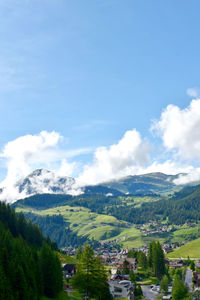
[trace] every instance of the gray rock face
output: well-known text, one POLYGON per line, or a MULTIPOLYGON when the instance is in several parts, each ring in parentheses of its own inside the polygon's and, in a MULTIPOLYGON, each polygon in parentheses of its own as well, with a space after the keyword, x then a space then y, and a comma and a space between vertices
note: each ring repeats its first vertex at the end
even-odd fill
POLYGON ((71 194, 75 188, 75 179, 70 177, 64 177, 56 175, 55 173, 44 169, 37 169, 29 175, 23 179, 22 179, 16 183, 16 189, 17 187, 19 193, 22 194, 30 195, 35 194, 52 193, 67 194, 71 194))

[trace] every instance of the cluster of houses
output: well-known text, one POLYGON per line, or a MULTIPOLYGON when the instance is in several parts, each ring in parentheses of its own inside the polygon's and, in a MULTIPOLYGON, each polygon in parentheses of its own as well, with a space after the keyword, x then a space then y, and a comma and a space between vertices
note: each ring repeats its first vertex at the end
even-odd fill
POLYGON ((74 247, 70 247, 72 246, 68 247, 65 247, 61 248, 62 253, 66 254, 68 256, 75 256, 77 251, 78 250, 74 247))
MULTIPOLYGON (((93 245, 93 247, 94 251, 100 255, 110 253, 116 253, 121 251, 119 245, 116 245, 115 241, 100 241, 96 243, 96 246, 93 245)), ((74 247, 70 246, 69 247, 65 247, 61 248, 62 253, 63 253, 69 256, 75 256, 77 251, 78 247, 74 247)))
POLYGON ((119 298, 126 298, 131 300, 134 299, 134 284, 130 281, 129 280, 129 275, 125 274, 126 275, 121 274, 124 268, 124 265, 126 265, 126 268, 135 272, 137 271, 137 262, 136 258, 132 258, 124 257, 119 259, 116 263, 116 268, 111 269, 111 276, 109 281, 108 281, 110 289, 112 296, 118 299, 119 298))
POLYGON ((182 243, 176 242, 170 242, 172 243, 167 243, 162 245, 162 249, 164 253, 165 254, 166 254, 174 250, 174 249, 184 245, 186 243, 184 242, 180 242, 182 243))
MULTIPOLYGON (((134 300, 134 285, 129 279, 129 275, 126 275, 118 274, 118 270, 123 270, 124 266, 124 261, 126 261, 126 268, 127 268, 134 271, 134 273, 137 269, 137 262, 135 258, 129 258, 125 257, 127 258, 120 258, 117 262, 116 268, 111 269, 111 274, 109 280, 108 280, 110 291, 110 292, 114 298, 126 298, 130 300, 134 300)), ((74 276, 76 272, 76 264, 64 264, 62 265, 63 269, 63 274, 64 278, 68 279, 74 276)))
MULTIPOLYGON (((169 233, 181 228, 181 225, 177 225, 175 226, 171 225, 163 224, 160 222, 150 222, 148 223, 147 223, 139 225, 136 226, 136 229, 140 230, 143 236, 161 235, 168 232, 169 233)), ((189 222, 188 222, 185 224, 189 227, 195 227, 196 225, 196 224, 189 222)))
MULTIPOLYGON (((110 252, 108 251, 105 253, 102 252, 100 256, 103 262, 107 263, 111 268, 111 272, 110 277, 108 281, 110 289, 110 291, 114 298, 126 298, 132 300, 134 299, 134 285, 129 279, 129 275, 123 275, 124 264, 126 261, 126 268, 133 271, 135 273, 137 273, 137 262, 136 258, 128 258, 127 255, 129 251, 128 249, 124 249, 119 251, 113 250, 110 252)), ((63 274, 66 279, 70 278, 75 275, 76 269, 76 264, 63 264, 63 274)), ((175 269, 184 267, 184 261, 180 259, 173 260, 167 260, 167 265, 168 263, 169 268, 175 268, 175 269)), ((200 272, 195 271, 197 272, 193 272, 193 281, 194 289, 200 289, 200 272)), ((169 244, 164 244, 162 249, 166 252, 168 248, 173 249, 177 246, 177 243, 171 243, 169 244)), ((137 250, 143 251, 147 256, 148 252, 148 248, 149 247, 145 246, 137 250)), ((197 270, 200 269, 200 260, 197 260, 195 263, 197 270)), ((163 297, 164 300, 170 299, 171 296, 169 292, 169 295, 163 297)))

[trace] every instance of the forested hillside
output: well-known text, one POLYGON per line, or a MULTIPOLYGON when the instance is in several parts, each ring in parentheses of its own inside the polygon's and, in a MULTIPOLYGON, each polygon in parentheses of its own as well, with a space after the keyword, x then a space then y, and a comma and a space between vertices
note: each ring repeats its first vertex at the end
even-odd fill
POLYGON ((167 219, 170 224, 183 224, 188 221, 197 222, 200 220, 200 188, 198 187, 195 189, 187 189, 177 193, 175 195, 165 199, 162 199, 156 202, 143 203, 140 208, 135 208, 134 205, 130 206, 109 207, 108 212, 116 217, 126 221, 135 223, 140 224, 150 221, 161 221, 167 219))
POLYGON ((54 250, 57 246, 48 239, 45 239, 38 226, 26 221, 24 216, 21 214, 17 215, 9 206, 3 203, 0 203, 0 299, 19 300, 39 300, 43 294, 44 296, 53 297, 62 289, 62 272, 59 260, 55 251, 54 250))
POLYGON ((124 193, 134 194, 139 193, 143 194, 148 193, 160 193, 167 194, 174 190, 179 190, 180 188, 173 183, 173 180, 177 178, 180 175, 168 175, 158 172, 154 172, 156 173, 150 173, 146 174, 129 176, 116 180, 114 180, 104 183, 104 186, 115 189, 124 193))
POLYGON ((183 229, 190 232, 190 239, 186 231, 183 240, 190 240, 199 236, 197 230, 200 219, 200 187, 198 186, 186 186, 179 191, 165 196, 155 193, 146 193, 122 195, 104 194, 102 193, 108 190, 99 187, 98 194, 93 194, 97 191, 96 187, 87 189, 88 194, 82 194, 77 196, 53 194, 46 194, 36 195, 17 201, 13 205, 17 212, 23 211, 27 219, 30 219, 41 227, 43 232, 46 236, 50 236, 52 240, 56 241, 59 247, 70 246, 76 247, 86 241, 96 245, 100 240, 116 240, 118 244, 125 243, 130 246, 141 245, 147 243, 157 235, 157 238, 167 242, 179 241, 181 233, 181 226, 187 223, 193 223, 192 228, 183 229), (156 222, 162 223, 168 226, 164 231, 151 228, 150 232, 144 232, 143 224, 151 223, 156 222))
POLYGON ((64 205, 73 206, 71 207, 78 206, 88 208, 93 212, 104 214, 112 215, 121 220, 136 224, 140 224, 151 221, 160 221, 168 219, 170 224, 183 224, 188 221, 196 221, 200 220, 200 186, 195 187, 187 187, 182 190, 181 191, 167 197, 162 197, 156 194, 139 194, 123 196, 107 196, 100 194, 95 194, 91 195, 85 194, 77 196, 44 194, 40 195, 35 195, 25 199, 17 201, 12 207, 27 207, 35 209, 45 209, 53 207, 58 207, 64 205))
MULTIPOLYGON (((70 228, 70 224, 64 220, 63 216, 62 215, 44 216, 40 216, 35 214, 29 213, 24 213, 25 216, 27 220, 31 220, 31 221, 39 226, 45 236, 50 236, 51 240, 55 241, 60 248, 63 247, 69 246, 74 247, 79 247, 77 246, 82 245, 87 241, 87 237, 82 236, 78 236, 77 233, 73 232, 70 228)), ((89 242, 93 244, 96 242, 89 242)), ((97 241, 96 244, 98 244, 97 241)))

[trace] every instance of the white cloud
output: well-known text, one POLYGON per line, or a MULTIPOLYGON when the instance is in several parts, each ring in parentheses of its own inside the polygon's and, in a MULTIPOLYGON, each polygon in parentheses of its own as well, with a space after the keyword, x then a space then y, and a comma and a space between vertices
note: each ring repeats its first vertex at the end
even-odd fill
POLYGON ((56 146, 61 139, 61 137, 58 133, 54 132, 49 132, 43 131, 37 135, 28 135, 20 137, 12 141, 7 143, 0 155, 0 157, 6 159, 8 172, 7 174, 6 181, 12 181, 16 182, 16 178, 17 179, 22 176, 26 176, 31 170, 30 166, 42 162, 46 154, 46 162, 50 160, 49 153, 46 151, 49 149, 56 146))
POLYGON ((189 183, 192 182, 200 181, 200 168, 194 168, 189 172, 187 173, 189 174, 184 175, 180 175, 175 181, 174 179, 174 183, 178 185, 183 184, 189 183))
POLYGON ((68 163, 66 159, 62 159, 60 167, 57 171, 57 174, 60 176, 66 176, 67 173, 67 176, 72 176, 74 172, 74 170, 78 167, 78 163, 74 162, 70 163, 68 163))
POLYGON ((187 165, 177 161, 169 159, 163 162, 154 161, 153 163, 146 168, 142 170, 140 170, 140 174, 143 173, 159 172, 170 175, 175 175, 181 173, 188 173, 193 171, 194 169, 194 167, 190 165, 187 165))
POLYGON ((138 171, 142 166, 146 165, 149 159, 149 154, 150 148, 147 142, 142 141, 141 137, 138 131, 134 129, 126 132, 121 140, 116 144, 112 145, 109 147, 100 147, 95 150, 94 156, 93 163, 84 167, 83 173, 79 176, 78 181, 81 185, 88 184, 94 184, 111 179, 118 178, 122 176, 133 174, 138 172, 138 171))
MULTIPOLYGON (((82 149, 70 150, 63 149, 60 144, 64 140, 59 133, 43 131, 36 135, 28 135, 20 137, 6 144, 0 155, 1 162, 5 163, 7 170, 7 174, 5 180, 1 182, 0 187, 4 187, 3 193, 1 194, 0 199, 5 199, 9 201, 13 201, 26 196, 26 191, 20 195, 16 188, 16 182, 20 179, 28 175, 36 168, 45 168, 56 171, 56 174, 51 176, 54 186, 56 186, 56 180, 61 176, 72 176, 78 173, 77 184, 73 186, 76 193, 79 192, 78 187, 91 184, 95 184, 129 175, 149 173, 150 172, 162 172, 168 174, 187 173, 187 175, 181 176, 175 180, 175 184, 182 184, 195 181, 200 180, 200 169, 198 164, 200 160, 200 99, 196 99, 191 101, 190 105, 185 109, 181 109, 177 106, 173 105, 168 105, 161 115, 160 119, 154 123, 152 129, 159 133, 162 139, 167 152, 164 151, 164 157, 168 157, 163 162, 163 156, 159 154, 154 159, 153 164, 150 160, 150 152, 151 148, 147 141, 142 139, 140 133, 135 129, 127 131, 124 135, 117 143, 107 147, 99 147, 94 151, 93 162, 86 165, 82 165, 76 161, 71 162, 72 157, 90 153, 92 149, 82 149), (162 160, 158 159, 159 156, 162 160)), ((49 172, 47 177, 41 177, 41 182, 38 186, 39 191, 49 191, 50 186, 44 187, 45 180, 50 176, 49 172)), ((33 188, 36 188, 36 182, 33 181, 33 188)))
POLYGON ((70 176, 73 172, 74 168, 76 167, 76 163, 71 163, 67 162, 66 158, 78 155, 82 153, 88 153, 88 149, 78 149, 73 152, 73 151, 60 150, 58 146, 62 140, 62 136, 58 133, 53 131, 53 132, 42 131, 37 135, 25 135, 7 143, 4 148, 0 156, 1 160, 4 162, 7 169, 7 174, 5 180, 1 182, 0 186, 4 188, 3 192, 0 196, 0 199, 5 200, 5 199, 10 202, 15 201, 16 199, 25 197, 26 193, 19 194, 19 193, 15 186, 16 182, 20 179, 30 174, 34 169, 39 168, 54 168, 58 172, 58 176, 60 175, 70 176))
POLYGON ((200 93, 200 89, 198 88, 188 88, 187 91, 187 95, 190 97, 194 97, 195 98, 199 97, 200 93))
POLYGON ((189 160, 200 159, 200 99, 192 100, 192 101, 188 107, 184 109, 180 109, 178 106, 172 105, 168 105, 166 109, 163 112, 159 121, 156 121, 153 126, 153 129, 157 131, 162 137, 164 146, 169 150, 174 151, 177 157, 183 160, 189 160))

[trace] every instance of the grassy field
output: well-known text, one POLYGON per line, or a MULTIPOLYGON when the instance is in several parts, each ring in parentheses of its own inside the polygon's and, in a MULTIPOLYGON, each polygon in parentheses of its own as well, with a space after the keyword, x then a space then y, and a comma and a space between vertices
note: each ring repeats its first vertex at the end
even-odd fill
POLYGON ((179 242, 186 241, 192 238, 191 237, 191 236, 195 236, 196 235, 197 237, 198 233, 198 230, 199 226, 193 227, 189 227, 185 225, 184 225, 175 231, 173 233, 171 237, 171 240, 173 240, 173 242, 179 242))
POLYGON ((135 247, 139 247, 143 245, 144 245, 143 238, 142 240, 141 232, 133 226, 133 227, 123 229, 121 232, 121 233, 110 239, 108 240, 118 240, 118 243, 122 245, 124 249, 125 248, 128 247, 130 248, 135 247))
MULTIPOLYGON (((136 229, 134 225, 129 227, 131 225, 124 221, 121 221, 116 218, 112 216, 94 213, 87 208, 81 207, 59 206, 54 208, 43 210, 34 210, 27 207, 25 208, 17 208, 16 211, 30 212, 37 214, 41 216, 48 215, 62 215, 65 221, 70 224, 71 230, 75 232, 80 236, 86 236, 90 239, 94 238, 96 240, 104 240, 117 241, 118 244, 122 245, 123 248, 137 248, 149 243, 150 241, 155 240, 159 240, 161 244, 166 241, 175 242, 188 241, 197 237, 198 230, 198 226, 194 227, 189 227, 184 225, 176 229, 175 231, 158 236, 143 236, 140 230, 136 229)), ((151 197, 147 197, 146 201, 150 200, 151 197)), ((136 200, 139 201, 139 198, 136 200)))
POLYGON ((77 259, 74 257, 68 256, 64 254, 61 253, 57 254, 59 255, 59 258, 62 263, 73 264, 77 263, 77 259))
POLYGON ((179 248, 176 249, 172 252, 167 254, 167 257, 170 258, 187 258, 189 256, 191 258, 200 258, 200 238, 197 239, 192 241, 184 245, 179 248))
MULTIPOLYGON (((127 229, 127 223, 119 220, 112 216, 104 215, 91 212, 89 209, 82 207, 78 207, 60 206, 62 207, 53 208, 45 210, 31 210, 31 212, 42 216, 47 215, 62 215, 66 221, 70 224, 70 228, 79 235, 83 236, 87 236, 91 239, 94 238, 98 240, 108 239, 114 235, 117 235, 123 231, 127 229)), ((30 209, 26 208, 19 208, 15 210, 18 212, 20 211, 25 212, 30 212, 30 209)))
POLYGON ((158 197, 144 196, 143 197, 133 196, 126 196, 126 198, 125 198, 122 196, 120 196, 119 199, 121 199, 123 204, 129 205, 133 205, 134 203, 135 207, 142 207, 140 206, 144 203, 151 202, 155 202, 160 200, 162 198, 158 197))

